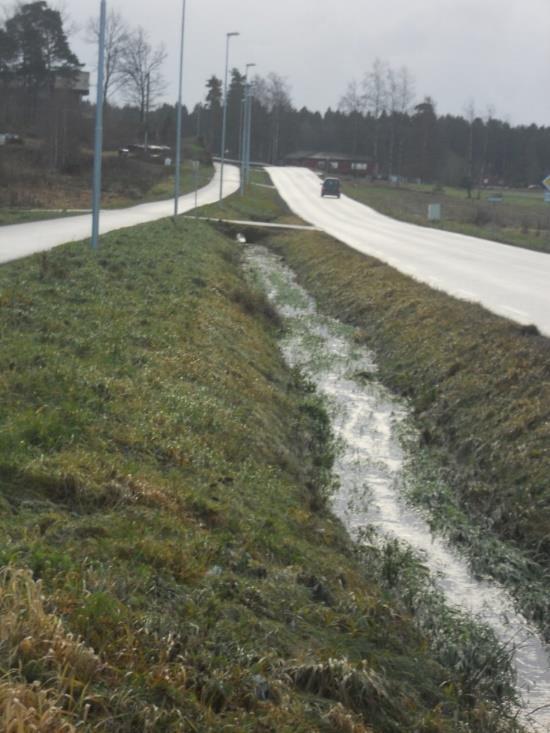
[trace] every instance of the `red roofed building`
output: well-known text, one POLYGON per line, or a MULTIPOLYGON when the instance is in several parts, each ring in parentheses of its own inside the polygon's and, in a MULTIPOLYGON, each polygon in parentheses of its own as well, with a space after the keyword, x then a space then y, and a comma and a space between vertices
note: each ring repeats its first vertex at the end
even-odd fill
POLYGON ((284 158, 284 164, 305 167, 306 167, 318 173, 324 173, 328 175, 348 175, 360 177, 375 175, 375 166, 371 159, 363 156, 340 153, 303 151, 299 151, 288 155, 284 158))

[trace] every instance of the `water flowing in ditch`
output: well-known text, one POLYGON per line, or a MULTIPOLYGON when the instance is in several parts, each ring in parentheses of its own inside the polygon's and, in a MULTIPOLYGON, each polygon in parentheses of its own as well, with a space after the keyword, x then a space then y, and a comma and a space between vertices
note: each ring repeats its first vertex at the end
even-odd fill
POLYGON ((405 459, 398 428, 407 416, 406 406, 374 379, 357 381, 356 374, 375 374, 376 366, 371 353, 354 342, 353 329, 318 313, 313 300, 297 283, 293 274, 278 257, 262 247, 250 246, 247 250, 247 264, 288 326, 282 345, 287 363, 300 368, 324 397, 339 446, 335 467, 339 487, 332 499, 333 510, 355 538, 367 526, 373 526, 387 537, 405 541, 421 556, 450 604, 474 616, 491 627, 502 643, 512 650, 518 690, 523 701, 522 720, 540 731, 550 731, 550 650, 530 624, 516 611, 512 599, 498 584, 474 578, 466 561, 441 538, 433 536, 422 514, 407 504, 400 491, 405 459))

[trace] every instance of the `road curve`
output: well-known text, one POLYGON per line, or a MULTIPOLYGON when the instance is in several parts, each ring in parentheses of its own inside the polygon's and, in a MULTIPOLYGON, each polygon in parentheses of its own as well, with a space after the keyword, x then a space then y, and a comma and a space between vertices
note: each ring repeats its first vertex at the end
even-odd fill
MULTIPOLYGON (((11 261, 41 251, 47 250, 64 243, 83 240, 91 236, 91 214, 83 215, 0 227, 0 263, 11 261)), ((118 229, 145 223, 173 215, 173 200, 158 202, 143 204, 128 208, 113 210, 105 210, 101 211, 100 230, 102 234, 118 229)), ((199 206, 217 202, 219 195, 219 167, 217 163, 214 177, 206 186, 198 190, 197 202, 199 206)), ((223 192, 224 198, 238 190, 240 183, 239 169, 234 166, 225 166, 223 192)), ((183 213, 195 207, 195 194, 191 193, 181 197, 179 201, 179 212, 183 213)))
POLYGON ((456 297, 480 303, 492 312, 523 324, 535 324, 545 336, 550 336, 550 255, 472 237, 400 222, 385 216, 345 196, 339 199, 321 198, 319 178, 311 171, 303 168, 287 168, 269 167, 267 170, 280 194, 295 214, 360 252, 377 258, 420 281, 456 297))

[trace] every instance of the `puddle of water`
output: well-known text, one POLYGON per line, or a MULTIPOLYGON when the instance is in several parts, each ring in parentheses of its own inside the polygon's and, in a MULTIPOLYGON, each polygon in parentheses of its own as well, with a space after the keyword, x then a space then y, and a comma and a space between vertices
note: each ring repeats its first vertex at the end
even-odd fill
POLYGON ((550 731, 550 651, 534 628, 515 610, 513 599, 498 584, 474 578, 465 560, 442 539, 434 536, 421 513, 407 504, 401 491, 405 458, 399 436, 399 426, 407 417, 407 408, 372 377, 377 371, 371 352, 353 342, 353 329, 317 313, 314 301, 297 283, 293 274, 277 257, 264 248, 252 246, 247 249, 247 260, 270 299, 285 320, 288 328, 281 347, 290 366, 298 366, 325 398, 333 429, 340 449, 334 466, 340 487, 332 499, 333 509, 354 538, 368 526, 374 526, 387 537, 407 542, 422 558, 451 605, 474 616, 491 627, 500 641, 512 651, 518 690, 523 701, 522 720, 540 731, 550 731), (356 379, 359 373, 367 378, 356 379))

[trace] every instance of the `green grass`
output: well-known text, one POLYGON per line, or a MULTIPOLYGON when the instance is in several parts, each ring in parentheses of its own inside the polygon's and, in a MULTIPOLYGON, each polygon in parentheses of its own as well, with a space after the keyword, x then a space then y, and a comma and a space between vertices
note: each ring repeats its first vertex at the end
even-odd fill
MULTIPOLYGON (((0 186, 0 226, 72 215, 69 210, 84 210, 91 208, 92 152, 83 152, 78 166, 71 174, 52 171, 44 167, 44 163, 35 146, 0 151, 0 185, 3 181, 5 186, 0 186)), ((140 203, 164 200, 174 196, 174 175, 159 162, 144 160, 134 157, 122 158, 112 151, 103 154, 102 189, 102 206, 107 209, 127 207, 140 203)), ((209 154, 191 140, 185 142, 183 162, 181 170, 181 193, 189 193, 195 189, 195 175, 191 165, 191 159, 199 160, 201 164, 196 180, 199 188, 211 181, 214 171, 209 154)))
MULTIPOLYGON (((514 204, 537 208, 540 213, 546 212, 548 204, 544 203, 543 196, 544 192, 542 187, 535 190, 500 188, 486 188, 480 189, 474 188, 471 193, 471 200, 485 202, 490 198, 495 196, 502 197, 503 201, 514 204)), ((452 186, 443 186, 440 192, 449 197, 462 200, 467 199, 467 194, 466 189, 452 186)), ((427 194, 433 194, 436 189, 433 184, 417 184, 409 182, 405 185, 405 189, 420 192, 427 194)))
MULTIPOLYGON (((196 178, 191 166, 191 161, 185 161, 181 169, 180 190, 182 195, 191 192, 195 190, 195 180, 198 188, 205 186, 212 178, 215 170, 211 164, 202 165, 197 173, 196 178)), ((144 202, 164 200, 174 196, 174 176, 170 175, 154 185, 146 194, 144 198, 144 202)))
POLYGON ((58 211, 48 211, 12 209, 0 209, 0 226, 46 220, 50 219, 63 218, 76 215, 75 213, 60 210, 58 211))
MULTIPOLYGON (((417 497, 426 494, 426 504, 437 504, 434 493, 452 491, 453 500, 476 530, 471 534, 500 541, 524 556, 517 568, 528 567, 529 571, 514 577, 511 566, 493 566, 488 554, 484 569, 513 588, 526 611, 538 621, 550 638, 548 622, 550 606, 547 579, 550 568, 550 487, 547 480, 550 470, 550 403, 549 340, 529 330, 493 315, 476 305, 454 299, 404 276, 383 263, 361 255, 319 234, 300 234, 280 236, 274 245, 326 310, 361 329, 365 343, 376 352, 381 378, 390 388, 410 400, 421 437, 421 447, 427 449, 438 468, 439 481, 427 481, 416 488, 417 497)), ((454 515, 447 530, 458 540, 467 541, 454 515)))
MULTIPOLYGON (((478 572, 491 575, 509 587, 528 616, 534 619, 550 640, 550 593, 548 583, 550 568, 550 375, 549 367, 550 342, 530 328, 516 325, 474 304, 452 298, 403 275, 378 260, 366 257, 318 232, 265 233, 258 230, 253 234, 282 254, 324 311, 359 328, 359 339, 376 352, 380 378, 393 390, 410 400, 421 443, 410 448, 417 458, 411 469, 419 478, 410 485, 411 496, 430 510, 433 524, 471 552, 473 565, 478 572)), ((255 190, 243 204, 253 215, 263 208, 259 193, 255 190)), ((274 205, 279 197, 271 191, 274 205)))
MULTIPOLYGON (((220 202, 201 207, 197 211, 198 215, 226 219, 247 220, 262 222, 273 222, 291 224, 303 224, 303 221, 290 212, 282 200, 274 189, 255 185, 249 185, 244 197, 238 192, 220 202)), ((251 171, 251 183, 259 183, 269 185, 270 179, 265 170, 251 171)))
POLYGON ((73 244, 0 267, 0 562, 5 569, 0 576, 0 720, 18 730, 152 731, 327 732, 433 733, 456 730, 454 720, 472 731, 516 729, 501 716, 507 702, 494 684, 486 695, 475 694, 467 674, 447 666, 412 622, 410 606, 386 582, 374 559, 387 552, 372 547, 369 562, 356 554, 339 523, 326 511, 324 498, 333 454, 328 421, 310 387, 285 367, 276 342, 281 323, 269 304, 242 277, 237 246, 207 225, 187 220, 167 221, 104 236, 96 257, 82 244, 73 244))
POLYGON ((511 191, 496 192, 503 195, 503 202, 494 204, 486 199, 495 192, 481 191, 479 200, 474 190, 471 199, 467 199, 465 190, 453 188, 437 189, 432 186, 409 184, 397 188, 383 183, 374 184, 360 181, 344 181, 344 190, 346 194, 384 214, 403 221, 496 241, 535 250, 550 252, 550 205, 543 202, 542 191, 534 193, 511 191), (428 203, 440 203, 442 207, 442 222, 427 222, 428 203))
MULTIPOLYGON (((174 175, 162 177, 157 183, 153 183, 149 189, 142 192, 137 189, 128 190, 128 184, 107 182, 106 186, 108 194, 105 198, 105 209, 113 209, 169 199, 174 196, 174 175)), ((0 226, 52 219, 77 215, 82 212, 60 211, 41 211, 36 209, 0 208, 0 226)), ((204 186, 213 178, 214 168, 210 165, 201 166, 196 179, 190 163, 184 163, 181 170, 181 195, 195 191, 195 180, 199 189, 204 186)))

